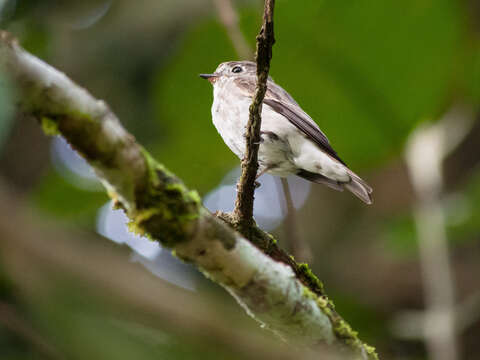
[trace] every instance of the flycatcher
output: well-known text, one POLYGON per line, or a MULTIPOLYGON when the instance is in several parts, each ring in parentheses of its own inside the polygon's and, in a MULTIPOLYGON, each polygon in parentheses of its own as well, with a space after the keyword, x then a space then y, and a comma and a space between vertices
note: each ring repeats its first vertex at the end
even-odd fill
MULTIPOLYGON (((372 188, 363 180, 349 169, 336 153, 325 135, 314 121, 306 114, 289 94, 269 77, 267 84, 267 91, 262 105, 261 141, 258 154, 259 171, 257 178, 265 172, 282 177, 294 174, 313 182, 323 184, 340 192, 345 188, 350 191, 368 205, 372 203, 372 188)), ((226 144, 239 158, 243 158, 246 146, 244 136, 249 116, 249 109, 256 86, 256 64, 249 61, 232 61, 220 64, 213 74, 201 74, 200 77, 208 80, 214 86, 214 101, 211 109, 213 123, 226 144)))

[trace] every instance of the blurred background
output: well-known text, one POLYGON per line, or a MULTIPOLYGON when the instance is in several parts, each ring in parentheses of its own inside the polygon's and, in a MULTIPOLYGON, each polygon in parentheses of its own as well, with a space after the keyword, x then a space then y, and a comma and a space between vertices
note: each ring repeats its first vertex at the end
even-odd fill
MULTIPOLYGON (((374 188, 374 205, 366 206, 352 196, 294 178, 288 179, 295 209, 296 235, 310 245, 313 271, 321 278, 339 313, 360 333, 361 338, 377 348, 382 359, 474 360, 480 358, 480 56, 480 4, 475 0, 429 0, 309 1, 277 0, 275 12, 276 40, 270 75, 286 89, 322 128, 341 157, 374 188)), ((35 121, 15 113, 11 100, 15 90, 5 73, 0 73, 0 359, 224 359, 289 358, 290 353, 245 314, 227 293, 154 243, 127 233, 123 213, 112 210, 108 198, 87 164, 60 138, 46 138, 35 121)), ((157 158, 202 195, 209 210, 232 210, 239 162, 222 141, 211 123, 212 88, 197 75, 213 71, 220 62, 243 58, 254 48, 263 6, 262 1, 192 0, 62 0, 0 0, 0 26, 16 35, 26 49, 67 74, 96 97, 106 100, 125 126, 157 158)), ((285 248, 287 206, 279 180, 266 175, 257 193, 255 216, 261 227, 274 233, 285 248)))

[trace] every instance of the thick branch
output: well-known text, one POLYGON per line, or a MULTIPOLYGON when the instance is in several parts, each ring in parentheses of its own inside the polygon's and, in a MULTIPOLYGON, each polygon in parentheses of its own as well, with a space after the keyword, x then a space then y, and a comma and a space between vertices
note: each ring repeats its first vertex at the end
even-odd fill
POLYGON ((305 267, 297 264, 277 248, 272 237, 255 228, 255 241, 267 255, 206 210, 202 205, 197 193, 186 188, 184 184, 149 155, 121 125, 117 118, 103 101, 96 100, 87 91, 75 84, 63 74, 25 51, 6 32, 0 32, 0 70, 5 70, 17 88, 16 94, 19 110, 38 119, 47 133, 61 135, 90 163, 119 207, 123 208, 131 221, 131 229, 146 235, 172 249, 178 257, 195 265, 207 276, 230 292, 250 315, 289 342, 298 342, 311 346, 321 343, 336 344, 351 351, 355 358, 376 359, 375 351, 360 341, 355 333, 334 310, 332 304, 325 295, 318 279, 305 267))
POLYGON ((274 39, 273 22, 274 0, 265 0, 263 20, 263 24, 257 39, 256 59, 257 67, 257 81, 256 88, 252 103, 249 110, 249 118, 245 134, 246 146, 245 156, 242 160, 242 173, 237 186, 237 196, 233 216, 236 227, 241 233, 247 236, 253 222, 253 207, 256 175, 258 170, 258 153, 259 145, 261 140, 260 135, 262 104, 267 88, 267 83, 270 66, 270 62, 272 55, 272 47, 275 41, 274 39))

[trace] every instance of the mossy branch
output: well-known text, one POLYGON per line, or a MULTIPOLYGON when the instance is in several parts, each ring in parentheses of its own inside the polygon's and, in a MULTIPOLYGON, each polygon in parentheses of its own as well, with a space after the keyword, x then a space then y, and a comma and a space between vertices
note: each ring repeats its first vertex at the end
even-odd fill
POLYGON ((47 134, 58 134, 64 137, 91 165, 118 207, 123 209, 131 221, 131 229, 145 235, 173 250, 178 257, 195 265, 208 277, 222 286, 245 308, 250 315, 287 341, 312 346, 323 343, 345 349, 351 359, 377 359, 374 349, 361 342, 354 331, 335 311, 333 305, 324 292, 321 282, 313 275, 306 265, 298 264, 277 246, 272 236, 251 225, 251 243, 224 222, 232 222, 228 215, 214 216, 202 206, 199 195, 185 186, 182 181, 151 157, 122 126, 116 116, 103 101, 96 99, 85 90, 74 83, 62 73, 22 49, 7 32, 0 32, 0 69, 10 76, 12 83, 16 85, 15 99, 18 110, 37 119, 47 134))

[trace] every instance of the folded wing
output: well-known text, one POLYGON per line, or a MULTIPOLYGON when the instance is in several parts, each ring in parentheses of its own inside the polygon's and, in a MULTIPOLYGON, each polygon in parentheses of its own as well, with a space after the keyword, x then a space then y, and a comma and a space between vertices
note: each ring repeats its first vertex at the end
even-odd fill
MULTIPOLYGON (((337 153, 331 146, 328 139, 315 122, 306 114, 289 94, 283 89, 271 80, 268 80, 268 89, 263 102, 270 107, 276 112, 284 116, 287 120, 301 131, 323 151, 342 164, 346 166, 345 162, 341 160, 337 153)), ((238 86, 244 91, 246 96, 252 97, 255 89, 256 80, 255 77, 243 77, 234 79, 238 86)))

